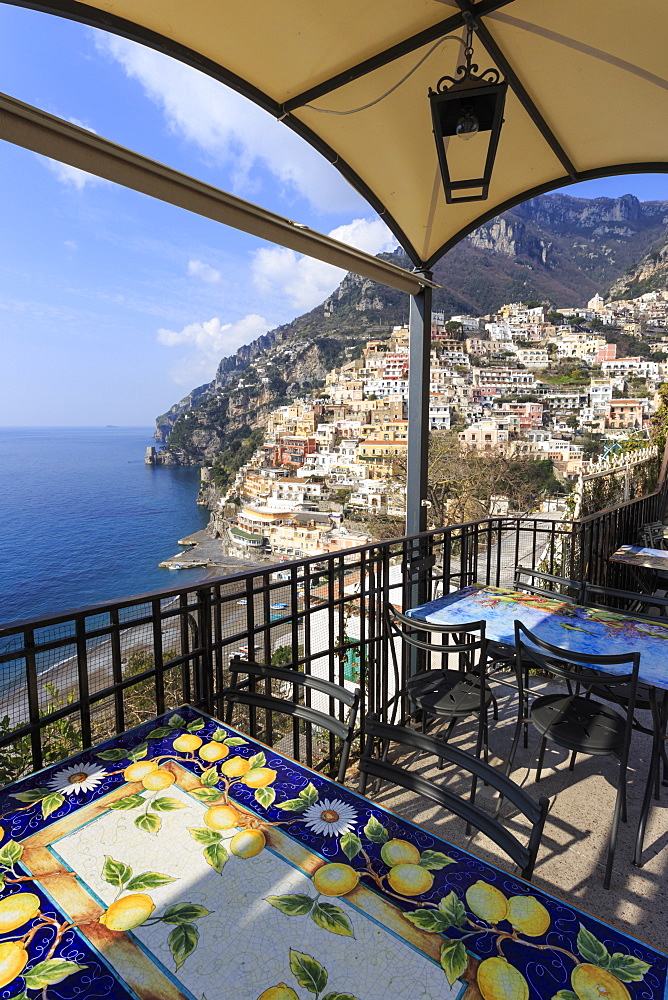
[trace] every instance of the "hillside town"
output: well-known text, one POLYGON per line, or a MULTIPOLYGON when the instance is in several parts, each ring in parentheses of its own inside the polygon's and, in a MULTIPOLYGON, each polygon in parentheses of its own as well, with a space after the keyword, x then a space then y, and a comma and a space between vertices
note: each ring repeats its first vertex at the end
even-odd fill
MULTIPOLYGON (((584 308, 550 309, 543 304, 515 303, 505 305, 494 315, 481 316, 433 314, 429 409, 429 430, 455 435, 462 449, 547 460, 567 492, 582 475, 595 471, 600 459, 626 447, 647 445, 649 420, 658 405, 658 388, 668 377, 668 291, 652 291, 631 300, 606 301, 597 293, 584 308)), ((405 469, 409 358, 408 327, 397 326, 386 340, 369 340, 359 356, 329 373, 321 390, 272 411, 262 444, 217 501, 213 519, 218 535, 226 536, 231 553, 245 558, 281 561, 323 554, 363 544, 373 536, 373 517, 401 517, 405 500, 400 470, 405 469)), ((498 496, 494 513, 508 513, 508 503, 498 496)))

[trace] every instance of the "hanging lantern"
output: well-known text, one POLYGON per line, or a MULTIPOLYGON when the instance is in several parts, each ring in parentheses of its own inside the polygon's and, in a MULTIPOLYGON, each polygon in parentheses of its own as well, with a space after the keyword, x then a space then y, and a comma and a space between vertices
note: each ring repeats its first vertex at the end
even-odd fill
POLYGON ((496 68, 490 68, 478 74, 478 65, 472 62, 473 52, 472 44, 473 26, 468 24, 465 51, 466 64, 458 66, 455 76, 444 76, 438 82, 435 90, 429 90, 434 135, 447 204, 487 199, 502 124, 507 85, 496 68))

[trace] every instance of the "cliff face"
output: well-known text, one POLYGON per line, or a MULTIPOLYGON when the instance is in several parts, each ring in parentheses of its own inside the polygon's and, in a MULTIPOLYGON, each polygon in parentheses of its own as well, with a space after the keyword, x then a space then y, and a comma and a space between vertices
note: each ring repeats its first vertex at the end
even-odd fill
MULTIPOLYGON (((496 311, 504 302, 533 300, 548 301, 554 306, 583 306, 595 292, 629 286, 646 290, 643 284, 668 266, 668 202, 640 202, 633 196, 591 200, 555 195, 535 198, 481 226, 446 255, 434 268, 434 279, 444 287, 434 291, 433 309, 478 315, 496 311)), ((366 340, 388 338, 393 326, 407 322, 408 302, 406 295, 350 273, 323 305, 241 348, 232 356, 221 360, 213 381, 192 391, 156 420, 156 440, 168 444, 158 460, 186 464, 211 464, 217 455, 254 428, 261 427, 272 408, 319 386, 327 371, 358 356, 366 340)), ((403 267, 411 266, 401 251, 386 257, 403 267)))
POLYGON ((668 239, 658 243, 652 251, 648 254, 634 267, 628 268, 626 274, 614 283, 610 292, 617 298, 633 298, 647 292, 659 290, 663 291, 668 290, 668 239))

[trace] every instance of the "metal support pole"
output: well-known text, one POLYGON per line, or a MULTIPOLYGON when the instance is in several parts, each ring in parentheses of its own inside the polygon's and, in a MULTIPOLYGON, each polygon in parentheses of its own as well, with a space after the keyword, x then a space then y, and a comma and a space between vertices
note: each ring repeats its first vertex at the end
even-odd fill
MULTIPOLYGON (((419 292, 411 296, 409 323, 408 441, 406 496, 406 534, 410 536, 427 530, 427 495, 429 428, 429 402, 432 289, 425 285, 419 292)), ((414 607, 428 599, 428 585, 430 573, 430 561, 426 545, 421 542, 408 543, 405 553, 406 565, 404 607, 414 607)), ((418 662, 410 662, 410 673, 421 667, 418 662)), ((424 270, 420 274, 431 280, 431 272, 424 270)))
MULTIPOLYGON (((410 298, 409 335, 408 431, 406 501, 406 534, 411 535, 425 530, 427 525, 427 508, 426 504, 428 461, 430 358, 431 338, 432 288, 425 286, 410 298)), ((430 271, 425 270, 420 273, 429 280, 433 277, 430 271)))

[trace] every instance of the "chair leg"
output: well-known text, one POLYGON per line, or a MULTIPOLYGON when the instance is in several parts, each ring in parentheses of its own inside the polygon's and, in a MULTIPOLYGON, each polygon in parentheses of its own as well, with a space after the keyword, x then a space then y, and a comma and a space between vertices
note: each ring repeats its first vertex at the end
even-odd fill
MULTIPOLYGON (((505 770, 506 777, 511 774, 522 728, 524 728, 524 746, 528 747, 528 719, 527 715, 518 714, 518 718, 516 724, 510 751, 506 765, 505 770)), ((518 713, 520 707, 518 705, 518 713)))
POLYGON ((546 740, 544 737, 541 742, 537 766, 536 777, 536 781, 537 783, 540 779, 546 746, 546 740))
POLYGON ((655 733, 653 741, 650 763, 636 837, 635 849, 633 863, 637 867, 643 867, 642 856, 646 826, 651 806, 652 788, 660 770, 660 757, 665 750, 657 745, 662 738, 655 733))
POLYGON ((625 799, 625 787, 626 779, 622 782, 620 774, 620 783, 616 799, 611 830, 610 835, 604 882, 604 887, 606 890, 610 888, 614 857, 616 846, 619 823, 622 812, 622 800, 625 799))
MULTIPOLYGON (((457 718, 452 718, 448 724, 444 736, 438 737, 444 741, 442 742, 448 742, 457 723, 457 718)), ((443 758, 439 758, 438 765, 439 769, 444 769, 444 763, 443 758)), ((478 755, 479 757, 479 750, 478 755)))
POLYGON ((575 765, 577 757, 577 751, 573 751, 571 755, 571 759, 569 765, 569 770, 573 772, 575 765))

